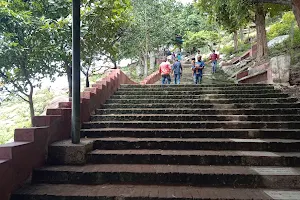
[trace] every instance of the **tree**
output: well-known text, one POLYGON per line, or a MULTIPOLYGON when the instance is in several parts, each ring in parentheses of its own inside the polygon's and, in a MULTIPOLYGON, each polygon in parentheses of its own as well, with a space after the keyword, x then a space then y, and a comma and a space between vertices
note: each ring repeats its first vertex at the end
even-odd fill
POLYGON ((186 36, 185 34, 184 44, 184 48, 190 50, 190 51, 195 48, 207 46, 209 46, 212 51, 212 46, 214 42, 218 42, 219 40, 219 34, 213 31, 200 31, 195 33, 191 32, 187 32, 186 36))
POLYGON ((206 12, 203 12, 195 7, 192 3, 187 5, 180 5, 179 9, 174 12, 177 13, 175 24, 176 29, 176 33, 180 35, 185 35, 188 31, 196 33, 202 30, 213 31, 217 31, 217 28, 218 24, 217 24, 212 21, 210 21, 209 17, 206 12))
POLYGON ((45 18, 40 18, 33 16, 29 8, 28 4, 18 0, 8 2, 4 1, 0 1, 0 20, 1 18, 0 29, 1 40, 0 47, 0 81, 3 85, 3 88, 12 95, 17 96, 29 104, 31 120, 34 115, 34 106, 33 97, 34 89, 41 86, 40 81, 47 76, 51 78, 54 72, 51 60, 47 52, 52 51, 53 45, 50 44, 50 38, 48 32, 42 27, 46 22, 45 18))
MULTIPOLYGON (((117 0, 89 1, 83 0, 81 7, 81 64, 81 70, 86 77, 86 86, 89 87, 89 75, 93 69, 92 65, 94 61, 105 55, 112 58, 115 57, 116 48, 115 44, 122 32, 122 30, 130 19, 128 15, 130 8, 130 0, 117 0)), ((60 76, 67 75, 67 77, 69 88, 69 96, 72 96, 72 29, 71 0, 55 0, 51 1, 37 0, 37 2, 42 2, 43 6, 37 9, 40 14, 44 15, 48 18, 48 22, 45 26, 51 36, 51 40, 56 44, 54 49, 51 53, 53 60, 57 65, 56 71, 60 76)))
POLYGON ((99 58, 99 56, 108 57, 114 64, 114 66, 116 69, 117 43, 123 35, 126 28, 130 20, 129 11, 131 10, 130 1, 128 0, 117 1, 113 0, 106 0, 104 1, 86 1, 82 7, 81 20, 82 18, 82 38, 81 42, 82 56, 81 55, 82 63, 82 71, 86 77, 86 87, 89 87, 89 75, 91 68, 93 62, 99 58))
POLYGON ((298 24, 298 25, 300 29, 300 1, 298 0, 293 0, 292 2, 292 6, 294 14, 298 24))
POLYGON ((148 70, 148 60, 149 54, 153 55, 153 52, 161 48, 170 46, 170 45, 175 43, 175 35, 180 33, 180 24, 178 16, 181 14, 182 6, 181 4, 174 0, 163 0, 159 1, 145 0, 132 0, 132 21, 126 30, 124 35, 121 39, 119 43, 119 54, 118 59, 127 58, 136 60, 143 66, 143 70, 137 70, 145 72, 140 74, 141 75, 147 76, 148 70))
POLYGON ((234 35, 233 40, 234 38, 234 48, 236 52, 238 49, 238 30, 244 27, 248 20, 249 20, 249 16, 246 10, 247 10, 246 6, 242 4, 236 5, 233 6, 239 6, 235 8, 240 10, 239 14, 238 16, 232 8, 233 7, 232 2, 231 0, 222 0, 210 1, 200 0, 197 5, 200 9, 201 10, 207 10, 210 16, 211 20, 211 21, 215 21, 225 30, 234 35), (211 9, 206 9, 209 8, 211 9))
POLYGON ((153 69, 153 56, 155 52, 173 45, 180 48, 181 43, 176 40, 176 35, 184 36, 188 31, 193 32, 198 32, 204 29, 207 30, 212 30, 216 31, 216 27, 215 24, 207 23, 207 16, 203 13, 199 12, 193 5, 184 5, 174 0, 162 0, 158 1, 148 0, 132 0, 132 21, 126 30, 124 35, 119 42, 119 50, 118 59, 126 58, 136 60, 143 69, 136 70, 144 73, 139 74, 146 76, 148 71, 148 66, 149 56, 152 58, 150 63, 153 69))
POLYGON ((199 0, 198 5, 201 7, 206 6, 206 8, 210 8, 209 12, 216 20, 220 24, 224 26, 230 28, 232 24, 234 29, 237 30, 235 24, 239 26, 245 22, 253 21, 256 25, 257 41, 258 52, 257 53, 257 60, 261 60, 268 55, 267 42, 265 24, 265 19, 268 12, 272 15, 276 14, 281 11, 289 9, 288 6, 283 6, 276 4, 268 4, 267 2, 265 5, 263 0, 259 1, 260 0, 247 0, 243 1, 237 0, 225 0, 227 1, 219 0, 199 0), (221 5, 226 6, 225 9, 220 9, 221 5))
POLYGON ((300 29, 300 1, 298 0, 251 0, 252 3, 269 3, 285 5, 292 6, 293 11, 299 27, 300 29))

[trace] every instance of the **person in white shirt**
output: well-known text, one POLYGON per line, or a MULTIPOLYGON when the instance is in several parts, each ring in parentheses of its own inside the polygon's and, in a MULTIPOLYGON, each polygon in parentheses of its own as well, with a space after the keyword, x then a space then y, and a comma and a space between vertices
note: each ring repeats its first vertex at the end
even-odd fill
POLYGON ((200 55, 201 57, 200 50, 198 50, 196 55, 195 56, 195 60, 197 61, 199 57, 200 55))

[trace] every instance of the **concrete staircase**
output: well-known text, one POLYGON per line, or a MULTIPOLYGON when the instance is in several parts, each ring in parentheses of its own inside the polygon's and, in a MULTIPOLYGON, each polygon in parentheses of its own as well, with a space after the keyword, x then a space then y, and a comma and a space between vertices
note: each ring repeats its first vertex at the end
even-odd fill
POLYGON ((90 122, 84 124, 81 135, 93 141, 93 149, 87 154, 86 165, 50 165, 43 168, 34 170, 32 177, 32 183, 15 192, 12 196, 11 200, 136 200, 205 199, 244 200, 281 199, 300 199, 300 105, 296 99, 289 97, 269 85, 220 85, 183 85, 175 86, 145 85, 123 85, 107 103, 93 115, 90 122))
MULTIPOLYGON (((223 71, 218 69, 216 74, 211 74, 212 70, 211 65, 209 64, 204 68, 203 73, 203 77, 202 84, 210 85, 213 84, 232 84, 232 83, 228 78, 223 71)), ((193 84, 193 79, 191 67, 191 64, 182 64, 183 70, 183 74, 181 79, 181 83, 186 85, 189 84, 193 84)), ((157 84, 161 84, 160 80, 159 82, 158 80, 157 84)), ((172 84, 173 82, 175 80, 172 80, 172 84)), ((173 77, 172 79, 174 79, 173 77)))

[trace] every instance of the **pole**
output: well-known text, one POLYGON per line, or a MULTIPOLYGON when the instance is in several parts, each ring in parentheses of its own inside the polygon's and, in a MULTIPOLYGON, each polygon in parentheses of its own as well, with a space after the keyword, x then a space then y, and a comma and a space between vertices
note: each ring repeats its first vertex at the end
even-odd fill
POLYGON ((73 0, 72 3, 72 125, 71 129, 72 133, 72 143, 75 144, 79 144, 80 142, 80 0, 73 0))

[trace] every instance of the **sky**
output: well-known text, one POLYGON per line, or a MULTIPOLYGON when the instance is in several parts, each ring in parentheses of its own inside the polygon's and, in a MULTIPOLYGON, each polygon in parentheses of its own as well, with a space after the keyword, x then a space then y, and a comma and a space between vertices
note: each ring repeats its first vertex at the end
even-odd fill
POLYGON ((177 0, 179 1, 186 4, 186 3, 190 3, 194 1, 192 0, 177 0))

